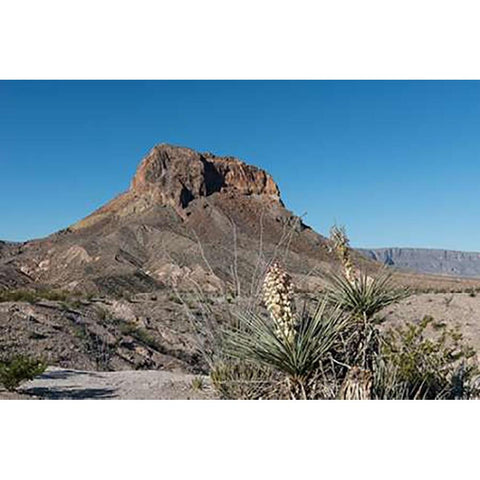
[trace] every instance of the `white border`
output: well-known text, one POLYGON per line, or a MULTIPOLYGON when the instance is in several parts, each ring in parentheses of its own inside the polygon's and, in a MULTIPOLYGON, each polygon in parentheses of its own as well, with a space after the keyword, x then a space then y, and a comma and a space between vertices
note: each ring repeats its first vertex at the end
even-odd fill
POLYGON ((1 403, 2 431, 0 446, 2 453, 2 478, 71 479, 175 478, 206 479, 344 478, 369 479, 473 478, 469 474, 477 471, 477 442, 472 434, 480 427, 477 402, 412 402, 351 402, 329 401, 319 402, 147 401, 22 401, 1 403))
POLYGON ((393 1, 379 0, 320 0, 274 1, 256 0, 228 1, 223 0, 127 1, 86 0, 73 2, 61 0, 3 0, 0 9, 0 79, 321 79, 418 79, 437 78, 474 79, 480 77, 478 57, 478 2, 461 0, 452 1, 412 0, 393 1))

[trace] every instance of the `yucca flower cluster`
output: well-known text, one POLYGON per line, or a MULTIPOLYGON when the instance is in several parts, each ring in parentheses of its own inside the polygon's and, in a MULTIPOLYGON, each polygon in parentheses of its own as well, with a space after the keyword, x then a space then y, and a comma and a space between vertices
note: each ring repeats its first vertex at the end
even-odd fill
POLYGON ((293 312, 293 285, 291 277, 278 263, 273 263, 268 270, 263 283, 263 294, 264 302, 271 317, 277 326, 279 335, 291 342, 295 336, 295 324, 293 312))
POLYGON ((333 244, 333 249, 339 258, 343 268, 345 276, 350 283, 355 283, 357 279, 357 271, 351 259, 349 241, 344 228, 336 226, 331 227, 330 238, 333 244))

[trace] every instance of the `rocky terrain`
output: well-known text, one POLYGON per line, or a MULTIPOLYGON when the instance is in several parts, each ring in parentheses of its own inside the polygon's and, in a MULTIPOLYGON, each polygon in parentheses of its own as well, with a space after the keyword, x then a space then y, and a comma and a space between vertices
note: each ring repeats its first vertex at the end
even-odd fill
POLYGON ((381 248, 379 249, 358 249, 356 250, 370 259, 398 268, 412 271, 422 273, 463 277, 476 277, 480 278, 480 253, 433 249, 407 248, 381 248))
MULTIPOLYGON (((81 221, 46 238, 22 243, 0 242, 0 349, 5 353, 24 353, 44 358, 50 366, 71 372, 48 376, 27 387, 32 397, 35 388, 60 388, 57 398, 74 398, 64 391, 103 388, 107 380, 114 382, 123 377, 90 375, 84 372, 163 371, 186 379, 207 372, 199 347, 199 334, 208 330, 208 323, 229 321, 233 310, 255 296, 270 261, 279 260, 292 275, 298 294, 314 296, 323 288, 325 273, 338 267, 335 255, 331 253, 327 239, 314 231, 285 207, 277 185, 268 173, 232 157, 219 157, 169 145, 157 145, 141 162, 128 190, 81 221)), ((397 282, 416 289, 443 292, 474 292, 480 289, 480 280, 396 272, 397 282)), ((369 272, 382 268, 379 263, 354 251, 354 261, 369 272)), ((170 398, 169 390, 158 387, 155 396, 170 398)), ((116 398, 135 398, 122 390, 116 398)), ((70 394, 79 399, 83 393, 70 394)), ((152 382, 160 381, 153 373, 152 382)))

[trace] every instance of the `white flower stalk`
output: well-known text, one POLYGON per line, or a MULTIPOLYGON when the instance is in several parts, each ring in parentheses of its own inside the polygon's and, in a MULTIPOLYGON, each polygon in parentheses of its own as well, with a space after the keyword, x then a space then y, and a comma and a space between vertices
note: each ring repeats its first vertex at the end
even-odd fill
POLYGON ((335 225, 331 229, 330 234, 330 238, 333 244, 333 249, 336 253, 342 265, 345 276, 350 283, 354 284, 358 278, 358 273, 351 259, 349 243, 349 240, 343 227, 339 227, 335 225))
POLYGON ((290 275, 275 262, 269 269, 264 280, 263 286, 264 302, 271 316, 277 327, 279 336, 282 336, 290 342, 295 338, 295 330, 293 310, 293 284, 290 275))

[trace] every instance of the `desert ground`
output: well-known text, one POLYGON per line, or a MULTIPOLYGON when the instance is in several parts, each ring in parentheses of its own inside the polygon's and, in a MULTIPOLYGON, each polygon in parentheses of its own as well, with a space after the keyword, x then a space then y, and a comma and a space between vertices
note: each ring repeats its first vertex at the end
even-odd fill
MULTIPOLYGON (((168 367, 174 371, 158 370, 134 370, 123 367, 119 360, 119 371, 98 371, 88 354, 81 355, 73 350, 65 353, 63 365, 74 365, 82 362, 78 360, 84 358, 84 363, 88 368, 84 370, 53 365, 41 376, 22 385, 15 394, 0 390, 0 399, 190 399, 215 399, 216 395, 205 374, 187 373, 193 370, 193 366, 172 358, 168 367)), ((451 327, 458 326, 466 339, 476 350, 480 350, 480 294, 472 293, 441 293, 415 294, 384 310, 380 316, 384 318, 383 327, 400 325, 405 321, 419 322, 428 314, 438 323, 443 323, 451 327)), ((190 350, 194 352, 194 341, 190 338, 190 350)), ((23 305, 32 314, 32 305, 23 305)), ((138 355, 138 362, 145 361, 145 357, 138 355)), ((48 337, 31 341, 37 342, 46 341, 48 337)), ((53 321, 48 328, 55 332, 53 321)), ((12 307, 5 304, 0 307, 7 308, 12 307)), ((37 329, 42 325, 37 322, 37 329)), ((40 332, 36 337, 42 337, 40 332)), ((155 356, 155 351, 150 357, 155 356)))
POLYGON ((14 393, 0 391, 0 399, 39 400, 43 399, 47 400, 106 399, 126 399, 130 400, 143 399, 147 400, 158 399, 175 399, 179 400, 204 399, 213 399, 215 395, 207 377, 164 371, 152 370, 137 371, 133 370, 112 372, 84 371, 54 367, 49 367, 45 373, 35 379, 24 384, 14 393))

